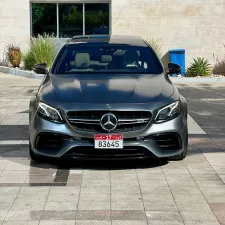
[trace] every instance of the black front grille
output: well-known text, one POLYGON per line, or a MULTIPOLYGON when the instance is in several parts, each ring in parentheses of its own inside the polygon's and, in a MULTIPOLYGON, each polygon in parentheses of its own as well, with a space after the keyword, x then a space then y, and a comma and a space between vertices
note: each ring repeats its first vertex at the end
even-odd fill
POLYGON ((146 127, 149 122, 151 118, 151 112, 147 111, 69 111, 67 114, 67 118, 69 122, 75 129, 84 131, 93 132, 107 132, 100 126, 100 121, 103 115, 110 113, 114 114, 117 118, 118 122, 118 124, 115 130, 113 130, 113 133, 120 132, 124 132, 135 131, 140 130, 146 127))
POLYGON ((166 150, 178 150, 182 148, 182 146, 180 136, 176 133, 168 133, 166 134, 162 134, 153 136, 153 138, 157 143, 160 148, 166 150))
POLYGON ((149 151, 144 148, 140 147, 137 148, 127 147, 121 150, 107 149, 95 149, 92 147, 78 147, 72 149, 65 154, 65 157, 78 158, 90 158, 94 159, 105 158, 141 158, 145 157, 156 158, 156 156, 154 155, 149 151))

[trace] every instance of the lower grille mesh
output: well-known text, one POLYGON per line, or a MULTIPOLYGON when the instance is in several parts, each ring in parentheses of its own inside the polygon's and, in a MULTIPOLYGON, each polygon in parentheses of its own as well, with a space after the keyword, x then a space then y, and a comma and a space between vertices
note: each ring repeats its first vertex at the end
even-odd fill
POLYGON ((167 133, 169 134, 164 134, 153 136, 153 138, 157 143, 159 147, 165 150, 178 150, 182 148, 180 136, 178 134, 174 133, 167 133))

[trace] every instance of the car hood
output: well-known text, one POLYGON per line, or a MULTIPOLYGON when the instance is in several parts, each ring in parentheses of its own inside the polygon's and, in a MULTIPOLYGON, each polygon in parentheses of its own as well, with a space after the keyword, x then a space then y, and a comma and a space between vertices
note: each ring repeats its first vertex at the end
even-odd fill
POLYGON ((112 74, 114 75, 96 74, 81 74, 77 75, 50 75, 43 84, 42 89, 42 101, 49 102, 55 101, 65 103, 142 103, 163 101, 166 98, 170 97, 174 91, 173 85, 169 78, 163 74, 159 75, 140 75, 136 74, 130 75, 112 74))

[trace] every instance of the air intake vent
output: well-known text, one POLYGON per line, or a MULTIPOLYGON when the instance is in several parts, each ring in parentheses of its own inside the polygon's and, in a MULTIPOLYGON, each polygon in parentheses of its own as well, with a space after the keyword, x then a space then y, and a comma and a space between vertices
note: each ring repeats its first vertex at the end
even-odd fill
POLYGON ((182 146, 180 136, 176 133, 167 133, 169 134, 164 134, 153 136, 153 138, 157 143, 159 147, 165 150, 178 150, 182 148, 182 146))
POLYGON ((38 136, 36 140, 36 148, 39 150, 52 150, 56 151, 60 149, 61 145, 63 144, 64 138, 63 136, 59 135, 50 134, 46 133, 43 133, 38 136))

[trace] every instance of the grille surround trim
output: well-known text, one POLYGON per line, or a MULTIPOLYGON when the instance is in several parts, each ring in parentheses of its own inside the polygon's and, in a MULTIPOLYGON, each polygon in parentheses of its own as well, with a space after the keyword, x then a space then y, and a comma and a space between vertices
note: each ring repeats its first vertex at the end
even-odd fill
POLYGON ((116 111, 96 110, 94 111, 70 111, 66 113, 68 123, 75 129, 79 131, 93 132, 106 132, 106 131, 102 129, 100 122, 103 115, 110 113, 114 114, 117 118, 118 122, 117 127, 112 131, 109 133, 126 132, 138 131, 142 130, 147 127, 152 118, 152 113, 149 111, 116 111), (89 115, 90 117, 87 116, 89 115))

